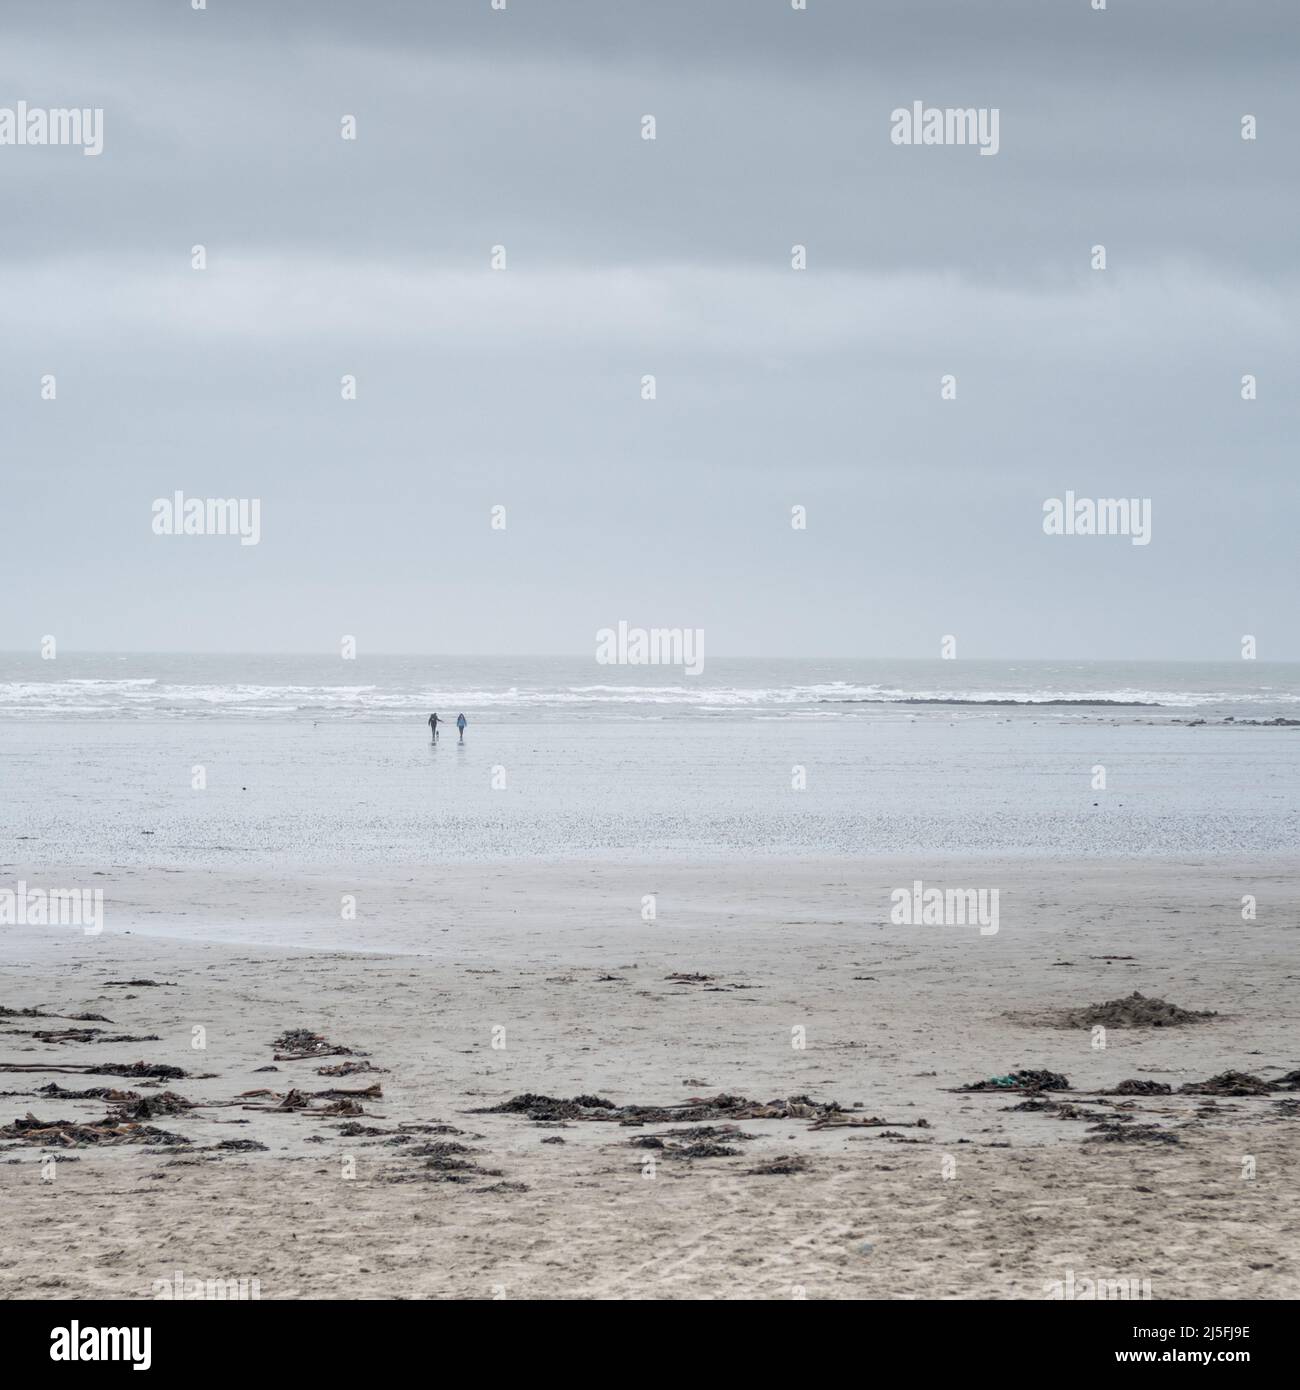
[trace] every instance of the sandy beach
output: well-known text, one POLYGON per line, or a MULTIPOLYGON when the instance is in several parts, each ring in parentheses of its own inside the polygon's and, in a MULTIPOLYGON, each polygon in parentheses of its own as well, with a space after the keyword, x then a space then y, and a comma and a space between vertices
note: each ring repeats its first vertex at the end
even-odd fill
POLYGON ((1300 1066, 1294 1023, 1299 863, 1272 857, 1255 863, 951 859, 432 865, 351 878, 335 872, 5 866, 5 881, 104 884, 106 931, 12 927, 0 980, 0 1203, 6 1228, 25 1232, 0 1258, 0 1294, 9 1297, 157 1297, 160 1280, 255 1280, 260 1298, 1046 1298, 1066 1280, 1132 1280, 1136 1298, 1293 1298, 1300 1294, 1300 1238, 1293 1159, 1298 1097, 1275 1084, 1300 1066), (891 923, 890 891, 914 882, 1000 890, 999 930, 891 923), (193 1103, 136 1120, 164 1133, 150 1142, 67 1144, 68 1124, 92 1125, 138 1102, 39 1093, 52 1083, 68 1091, 105 1087, 193 1103), (1107 1028, 1104 1039, 1053 1014, 1137 993, 1216 1016, 1179 1027, 1107 1028), (697 1106, 721 1096, 783 1105, 756 1118, 640 1119, 601 1108, 697 1106), (1182 1094, 1178 1088, 1232 1071, 1261 1079, 1261 1095, 1182 1094), (957 1090, 1021 1071, 1052 1072, 1071 1089, 957 1090), (185 1074, 143 1078, 69 1070, 138 1060, 185 1074), (504 1113, 476 1113, 521 1096, 586 1099, 576 1111, 534 1099, 504 1113), (1128 1080, 1164 1084, 1171 1093, 1099 1096, 1128 1080), (65 1127, 36 1136, 11 1126, 27 1115, 65 1127), (307 1053, 289 1061, 276 1040, 295 1029, 307 1053), (1257 898, 1257 919, 1242 921, 1244 894, 1257 898))

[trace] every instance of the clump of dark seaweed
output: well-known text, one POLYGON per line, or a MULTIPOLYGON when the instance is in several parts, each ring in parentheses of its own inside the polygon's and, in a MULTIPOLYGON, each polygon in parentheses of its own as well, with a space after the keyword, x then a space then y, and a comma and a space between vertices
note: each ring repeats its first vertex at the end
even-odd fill
POLYGON ((353 1056, 353 1049, 332 1043, 322 1035, 303 1028, 285 1030, 271 1044, 276 1051, 272 1060, 279 1061, 301 1060, 336 1055, 353 1056))
POLYGON ((478 1114, 521 1114, 534 1121, 549 1122, 564 1120, 609 1121, 623 1124, 666 1123, 717 1120, 730 1121, 773 1118, 778 1119, 803 1118, 818 1120, 839 1113, 842 1108, 837 1102, 816 1102, 804 1094, 762 1103, 741 1096, 722 1093, 708 1098, 695 1097, 676 1105, 661 1106, 632 1104, 619 1106, 604 1098, 585 1095, 566 1100, 526 1092, 496 1106, 469 1111, 478 1114))
POLYGON ((1172 1093, 1172 1088, 1169 1084, 1151 1080, 1130 1078, 1122 1081, 1112 1090, 1101 1094, 1120 1096, 1145 1096, 1168 1095, 1172 1093))
POLYGON ((118 1113, 123 1119, 138 1120, 145 1120, 164 1115, 180 1114, 194 1108, 194 1103, 172 1091, 164 1091, 156 1095, 145 1097, 134 1097, 120 1104, 118 1113))
POLYGON ((1227 1071, 1201 1082, 1184 1083, 1179 1090, 1185 1094, 1219 1096, 1260 1096, 1269 1094, 1273 1089, 1281 1089, 1276 1084, 1267 1082, 1252 1074, 1234 1071, 1227 1071))
POLYGON ((1044 1070, 1018 1070, 1003 1076, 998 1076, 964 1085, 956 1089, 965 1092, 1012 1091, 1034 1092, 1071 1090, 1070 1083, 1064 1075, 1044 1070))
POLYGON ((123 1118, 116 1114, 106 1116, 100 1121, 87 1123, 72 1119, 41 1120, 29 1112, 26 1116, 0 1128, 0 1137, 43 1146, 76 1147, 131 1144, 186 1145, 191 1141, 182 1136, 123 1118))

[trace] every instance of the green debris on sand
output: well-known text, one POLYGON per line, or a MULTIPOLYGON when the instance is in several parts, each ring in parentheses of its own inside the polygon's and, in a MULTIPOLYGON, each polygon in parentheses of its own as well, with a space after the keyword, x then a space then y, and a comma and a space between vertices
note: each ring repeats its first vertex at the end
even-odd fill
POLYGON ((1012 1091, 1034 1092, 1071 1090, 1071 1084, 1064 1075, 1044 1070, 1018 1070, 1007 1075, 994 1077, 962 1086, 956 1089, 963 1092, 1012 1091))

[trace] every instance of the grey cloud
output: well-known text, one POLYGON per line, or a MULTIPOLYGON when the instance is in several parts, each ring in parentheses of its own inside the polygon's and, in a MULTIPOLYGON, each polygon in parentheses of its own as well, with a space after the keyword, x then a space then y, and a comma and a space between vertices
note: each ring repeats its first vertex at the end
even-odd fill
POLYGON ((0 67, 0 100, 105 106, 105 154, 0 148, 6 190, 0 372, 8 425, 5 646, 57 629, 73 647, 332 647, 340 631, 364 630, 367 649, 582 650, 611 610, 708 629, 713 651, 932 654, 937 633, 961 629, 979 651, 1012 655, 1216 655, 1261 626, 1271 655, 1300 655, 1293 615, 1297 332, 1297 15, 1291 4, 1045 3, 768 3, 527 3, 263 5, 214 0, 203 15, 179 4, 11 6, 0 67), (1039 529, 1041 501, 1068 488, 1153 497, 1155 542, 1141 551, 1051 543, 1039 529), (263 543, 245 552, 161 544, 148 531, 149 503, 175 491, 262 497, 263 543), (888 112, 910 100, 1000 107, 1002 152, 892 147, 888 112), (790 503, 809 505, 810 531, 791 536, 790 503), (488 531, 488 506, 510 507, 509 533, 488 531), (36 398, 43 371, 59 375, 57 404, 36 398), (342 372, 360 376, 360 400, 338 400, 342 372), (1259 374, 1260 400, 1239 400, 1242 373, 1259 374), (504 277, 486 269, 495 242, 511 256, 504 277), (959 375, 957 402, 937 397, 943 371, 959 375), (808 245, 809 271, 789 270, 791 243, 808 245), (1242 113, 1259 116, 1259 141, 1239 140, 1242 113), (638 399, 642 372, 658 375, 658 401, 638 399), (343 112, 361 122, 355 145, 338 139, 343 112), (208 246, 209 271, 188 270, 193 243, 208 246), (1087 269, 1093 243, 1106 243, 1110 269, 1087 269), (659 140, 638 139, 642 113, 657 115, 659 140))

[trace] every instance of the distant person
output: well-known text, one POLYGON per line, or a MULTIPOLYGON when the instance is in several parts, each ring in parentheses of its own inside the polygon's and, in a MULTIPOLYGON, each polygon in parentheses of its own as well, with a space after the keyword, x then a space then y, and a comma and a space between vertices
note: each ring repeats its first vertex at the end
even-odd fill
POLYGON ((456 722, 459 733, 459 742, 464 743, 464 731, 468 722, 463 712, 458 715, 456 722))
POLYGON ((435 712, 429 716, 428 723, 432 732, 431 742, 436 743, 438 735, 438 723, 446 721, 440 721, 438 714, 435 712))

